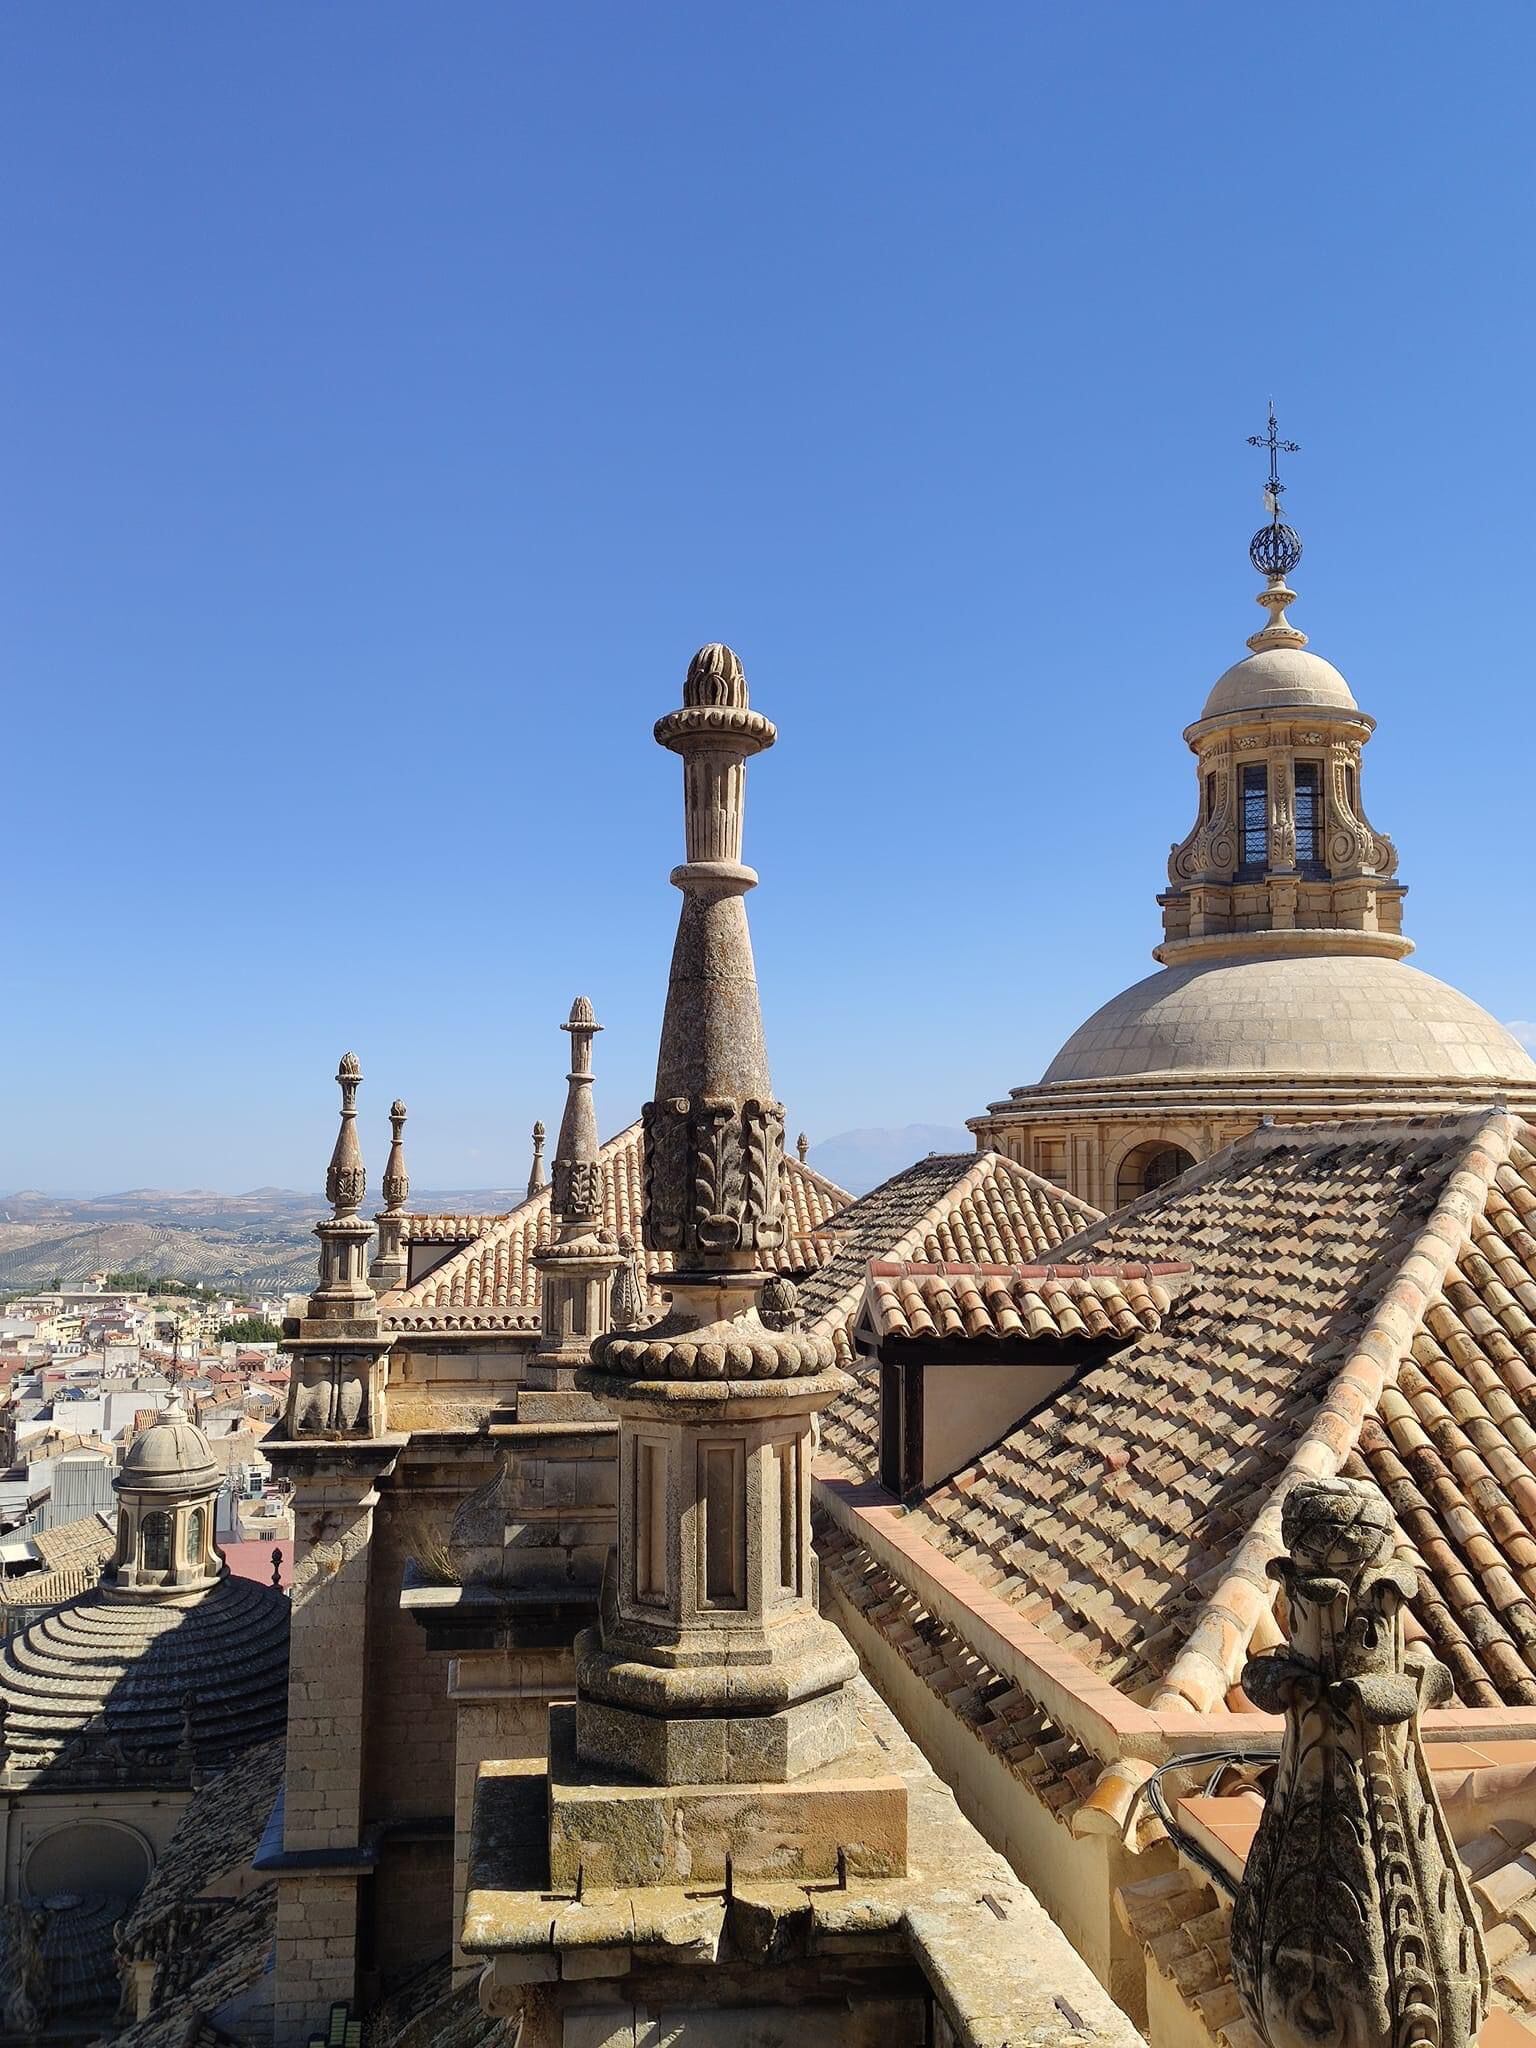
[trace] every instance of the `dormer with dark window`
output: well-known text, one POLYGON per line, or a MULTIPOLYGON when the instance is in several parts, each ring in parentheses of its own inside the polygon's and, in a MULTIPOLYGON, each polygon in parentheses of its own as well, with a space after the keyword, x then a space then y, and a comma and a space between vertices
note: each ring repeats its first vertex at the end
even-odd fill
POLYGON ((880 1376, 880 1479, 888 1491, 902 1497, 938 1484, 996 1442, 1086 1367, 1157 1329, 1192 1269, 1182 1264, 1083 1263, 990 1265, 874 1260, 869 1264, 865 1298, 853 1333, 858 1350, 878 1361, 880 1376))

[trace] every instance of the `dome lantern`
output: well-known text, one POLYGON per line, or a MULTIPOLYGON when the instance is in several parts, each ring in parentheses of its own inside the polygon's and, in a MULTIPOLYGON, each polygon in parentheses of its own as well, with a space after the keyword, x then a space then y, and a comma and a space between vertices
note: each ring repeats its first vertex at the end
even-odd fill
POLYGON ((1196 760, 1196 817, 1185 838, 1169 849, 1158 972, 1112 998, 1070 1036, 1039 1082, 1014 1089, 968 1123, 979 1140, 1106 1210, 1140 1199, 1171 1160, 1180 1172, 1271 1117, 1283 1120, 1451 1114, 1502 1095, 1523 1114, 1536 1113, 1536 1064, 1508 1031, 1462 993, 1408 966, 1396 848, 1371 822, 1364 807, 1362 756, 1375 728, 1338 669, 1311 650, 1285 613, 1295 597, 1286 580, 1302 556, 1300 535, 1281 518, 1278 458, 1296 447, 1280 440, 1272 406, 1266 435, 1249 437, 1269 454, 1265 525, 1250 540, 1249 559, 1266 582, 1257 599, 1270 618, 1248 641, 1249 654, 1222 673, 1184 737, 1196 760))
POLYGON ((190 1419, 175 1392, 161 1416, 133 1440, 114 1486, 119 1497, 118 1544, 108 1578, 117 1589, 139 1595, 179 1595, 205 1586, 220 1578, 225 1568, 214 1542, 214 1505, 224 1477, 201 1430, 190 1419))

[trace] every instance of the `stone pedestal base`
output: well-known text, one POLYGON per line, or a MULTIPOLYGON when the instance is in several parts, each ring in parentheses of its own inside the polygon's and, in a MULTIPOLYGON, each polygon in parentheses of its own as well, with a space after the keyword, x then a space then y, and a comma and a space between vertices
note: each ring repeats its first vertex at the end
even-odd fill
POLYGON ((620 1705, 580 1697, 576 1710, 576 1743, 586 1766, 642 1776, 654 1786, 776 1782, 796 1778, 842 1756, 854 1739, 856 1721, 847 1688, 840 1688, 768 1713, 682 1717, 653 1715, 620 1705))
MULTIPOLYGON (((728 1859, 732 1878, 837 1879, 840 1873, 869 1877, 902 1877, 907 1867, 907 1790, 878 1748, 868 1740, 791 1782, 707 1781, 667 1786, 605 1782, 602 1773, 577 1757, 575 1711, 555 1706, 550 1712, 549 1876, 551 1890, 724 1883, 728 1859)), ((829 1696, 839 1714, 853 1706, 849 1694, 829 1696)), ((841 1734, 842 1746, 857 1729, 856 1716, 841 1734)))

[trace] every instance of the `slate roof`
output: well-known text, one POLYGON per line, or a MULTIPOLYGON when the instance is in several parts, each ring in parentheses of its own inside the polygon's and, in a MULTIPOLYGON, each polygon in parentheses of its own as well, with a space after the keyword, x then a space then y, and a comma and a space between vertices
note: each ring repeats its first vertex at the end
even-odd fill
POLYGON ((32 1787, 124 1782, 173 1785, 185 1783, 190 1766, 218 1767, 243 1750, 281 1732, 286 1722, 289 1603, 279 1591, 227 1575, 187 1602, 111 1597, 109 1588, 96 1588, 33 1621, 0 1645, 0 1698, 5 1702, 5 1771, 32 1787), (184 1724, 190 1703, 193 1742, 190 1754, 184 1746, 184 1724))
POLYGON ((231 1893, 250 1889, 245 1876, 254 1859, 282 1781, 285 1745, 281 1737, 253 1746, 193 1795, 147 1884, 118 1933, 122 1951, 137 1957, 158 1954, 182 1936, 189 1908, 226 1882, 231 1893))
POLYGON ((150 2016, 109 2035, 110 2048, 226 2048, 231 2041, 257 2042, 271 2039, 270 1983, 262 1985, 272 1972, 277 1915, 277 1886, 269 1881, 222 1907, 200 1925, 197 1933, 157 1968, 150 2016), (232 2025, 223 2008, 236 2003, 239 2021, 232 2025))
POLYGON ((1006 1262, 1038 1260, 1098 1218, 1100 1212, 996 1152, 928 1155, 847 1207, 828 1226, 834 1246, 825 1264, 798 1284, 804 1320, 832 1334, 840 1366, 853 1370, 854 1384, 822 1414, 823 1449, 866 1477, 878 1464, 878 1370, 866 1363, 855 1366, 851 1331, 864 1297, 870 1259, 1006 1262))
POLYGON ((1501 1111, 1436 1120, 1264 1129, 1064 1245, 1064 1258, 1188 1261, 1195 1273, 1158 1328, 1080 1374, 1000 1442, 913 1507, 929 1540, 1128 1693, 1167 1706, 1221 1707, 1274 1593, 1263 1567, 1278 1550, 1280 1500, 1296 1477, 1345 1470, 1381 1485, 1422 1579, 1411 1617, 1450 1666, 1463 1702, 1536 1704, 1536 1440, 1536 1133, 1501 1111))
POLYGON ((1170 1284, 1187 1274, 1187 1268, 1158 1269, 1130 1264, 1113 1267, 1026 1264, 996 1265, 871 1260, 864 1313, 875 1335, 951 1344, 973 1339, 1111 1339, 1156 1332, 1171 1303, 1170 1284))
MULTIPOLYGON (((484 1225, 472 1241, 414 1284, 385 1295, 380 1303, 386 1326, 395 1331, 537 1331, 539 1316, 539 1277, 532 1258, 549 1237, 551 1192, 547 1187, 504 1216, 492 1219, 431 1217, 432 1234, 423 1231, 421 1241, 453 1241, 452 1223, 484 1225)), ((851 1196, 795 1158, 787 1158, 782 1182, 789 1238, 779 1262, 782 1271, 799 1274, 817 1265, 830 1248, 822 1233, 829 1219, 849 1204, 851 1196)), ((638 1121, 600 1147, 604 1192, 604 1225, 616 1235, 627 1232, 640 1241, 643 1200, 643 1151, 641 1126, 638 1121)), ((645 1254, 651 1278, 671 1270, 671 1254, 645 1254)))

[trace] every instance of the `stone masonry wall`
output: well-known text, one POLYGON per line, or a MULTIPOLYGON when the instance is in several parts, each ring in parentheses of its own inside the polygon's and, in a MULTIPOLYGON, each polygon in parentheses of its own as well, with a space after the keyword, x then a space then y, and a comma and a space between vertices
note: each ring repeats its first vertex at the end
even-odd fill
POLYGON ((315 2031, 323 2036, 331 2004, 352 1999, 355 1991, 356 1881, 350 1877, 285 1875, 278 1890, 276 1946, 278 1958, 274 2010, 274 2040, 277 2048, 300 2048, 315 2031))
POLYGON ((468 1877, 471 1820, 477 1775, 482 1764, 492 1759, 543 1759, 547 1757, 550 1702, 575 1698, 574 1658, 571 1652, 532 1651, 470 1652, 454 1660, 453 1687, 457 1704, 454 1820, 453 1915, 456 1980, 480 1973, 481 1959, 464 1957, 457 1947, 468 1877))
POLYGON ((405 1565, 424 1527, 445 1536, 455 1502, 410 1484, 410 1474, 402 1469, 382 1494, 375 1520, 369 1630, 369 1714, 365 1811, 370 1823, 448 1817, 453 1812, 454 1714, 448 1695, 448 1656, 430 1647, 426 1631, 399 1606, 405 1565))

